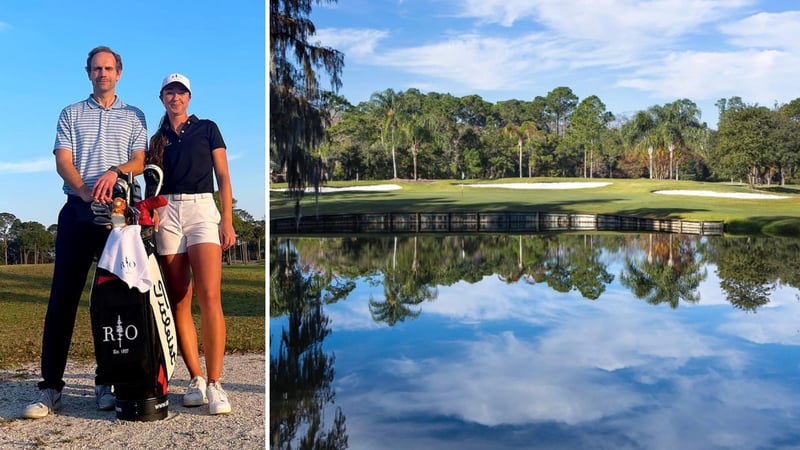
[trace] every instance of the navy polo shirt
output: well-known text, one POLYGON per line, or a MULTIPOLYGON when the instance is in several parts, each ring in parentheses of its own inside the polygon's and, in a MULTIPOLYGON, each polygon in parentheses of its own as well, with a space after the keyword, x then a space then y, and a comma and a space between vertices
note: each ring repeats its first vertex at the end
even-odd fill
POLYGON ((214 192, 214 179, 212 150, 219 148, 227 148, 217 126, 213 121, 205 119, 199 119, 192 114, 178 135, 172 129, 163 130, 168 140, 163 155, 164 184, 161 193, 166 194, 173 194, 182 193, 189 194, 214 192))

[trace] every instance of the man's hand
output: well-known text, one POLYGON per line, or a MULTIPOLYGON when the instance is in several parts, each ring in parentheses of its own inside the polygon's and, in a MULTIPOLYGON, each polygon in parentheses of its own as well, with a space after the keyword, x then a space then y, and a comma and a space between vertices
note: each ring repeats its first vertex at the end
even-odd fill
POLYGON ((118 177, 117 173, 109 170, 104 173, 96 182, 92 191, 92 199, 97 202, 104 203, 112 203, 112 196, 113 188, 118 177))
POLYGON ((87 186, 85 184, 78 190, 77 194, 83 201, 87 203, 91 203, 94 199, 93 193, 91 189, 87 186))

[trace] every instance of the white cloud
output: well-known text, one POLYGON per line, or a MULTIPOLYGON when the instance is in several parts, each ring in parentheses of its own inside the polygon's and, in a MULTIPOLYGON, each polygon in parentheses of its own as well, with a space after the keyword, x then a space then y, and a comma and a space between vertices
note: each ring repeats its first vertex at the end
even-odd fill
POLYGON ((403 69, 413 73, 455 82, 460 85, 475 89, 492 89, 517 81, 519 74, 535 70, 533 62, 529 57, 532 52, 533 41, 527 40, 512 42, 502 39, 487 38, 476 35, 465 35, 438 43, 422 46, 389 51, 375 60, 380 64, 403 69))
POLYGON ((797 36, 800 31, 800 11, 789 11, 782 13, 762 13, 756 14, 739 21, 722 25, 718 28, 724 33, 730 35, 729 39, 732 44, 744 48, 789 49, 800 50, 800 44, 796 39, 786 38, 790 36, 797 36))
POLYGON ((641 68, 627 77, 623 76, 617 81, 618 86, 635 88, 665 98, 715 99, 736 95, 742 97, 744 101, 771 107, 775 100, 792 100, 786 98, 787 93, 796 92, 797 67, 800 60, 799 56, 773 50, 745 50, 747 51, 722 53, 708 52, 685 52, 669 54, 660 64, 641 68))
POLYGON ((510 28, 517 22, 535 22, 551 31, 572 39, 587 39, 599 42, 628 42, 633 45, 643 46, 654 41, 663 42, 668 38, 682 35, 696 29, 704 24, 718 20, 745 5, 752 4, 750 0, 729 1, 723 0, 667 0, 647 1, 625 0, 564 0, 557 2, 545 0, 468 0, 462 4, 461 17, 471 17, 485 23, 496 23, 510 28))
POLYGON ((4 162, 0 161, 0 174, 32 173, 35 172, 52 172, 55 168, 55 161, 51 158, 40 158, 36 160, 19 162, 4 162))
POLYGON ((315 37, 311 40, 318 40, 323 46, 334 48, 344 53, 346 58, 352 58, 357 59, 368 58, 374 54, 376 46, 389 35, 388 31, 372 29, 363 29, 345 28, 341 29, 329 28, 318 29, 315 37))

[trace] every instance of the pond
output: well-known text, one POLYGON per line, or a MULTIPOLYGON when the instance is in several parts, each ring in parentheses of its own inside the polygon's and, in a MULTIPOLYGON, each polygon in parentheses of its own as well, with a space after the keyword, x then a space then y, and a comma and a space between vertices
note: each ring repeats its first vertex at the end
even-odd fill
POLYGON ((482 235, 272 238, 270 252, 270 436, 272 448, 300 448, 301 440, 331 448, 370 449, 554 449, 799 448, 800 439, 800 241, 650 233, 640 234, 594 234, 482 235))

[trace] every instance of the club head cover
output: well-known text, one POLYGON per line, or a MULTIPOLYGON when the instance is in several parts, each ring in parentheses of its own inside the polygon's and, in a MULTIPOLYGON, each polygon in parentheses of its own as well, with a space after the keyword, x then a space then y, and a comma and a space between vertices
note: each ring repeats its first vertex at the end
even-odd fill
POLYGON ((159 194, 163 184, 163 170, 158 166, 153 164, 149 164, 144 167, 143 176, 146 185, 145 190, 145 198, 155 197, 159 194))
POLYGON ((142 190, 138 180, 134 179, 129 185, 131 194, 130 203, 134 204, 142 200, 142 190))
POLYGON ((164 196, 160 196, 149 197, 137 203, 136 205, 140 210, 145 209, 151 210, 167 205, 167 200, 164 196))
POLYGON ((128 224, 138 224, 141 216, 139 209, 133 206, 128 205, 125 211, 125 217, 128 224))
POLYGON ((95 216, 109 216, 111 211, 110 206, 107 204, 99 202, 91 202, 91 210, 95 216))
POLYGON ((112 189, 112 196, 111 194, 112 199, 119 198, 124 199, 127 203, 128 199, 128 192, 129 186, 127 181, 122 178, 118 178, 115 183, 112 189))
POLYGON ((148 197, 147 199, 137 202, 135 205, 140 215, 139 220, 139 224, 144 226, 149 225, 154 225, 150 211, 166 205, 168 200, 163 196, 156 196, 154 197, 148 197))
POLYGON ((138 223, 142 226, 150 226, 154 225, 150 212, 147 208, 142 207, 141 202, 136 204, 136 206, 139 212, 139 218, 138 223))

